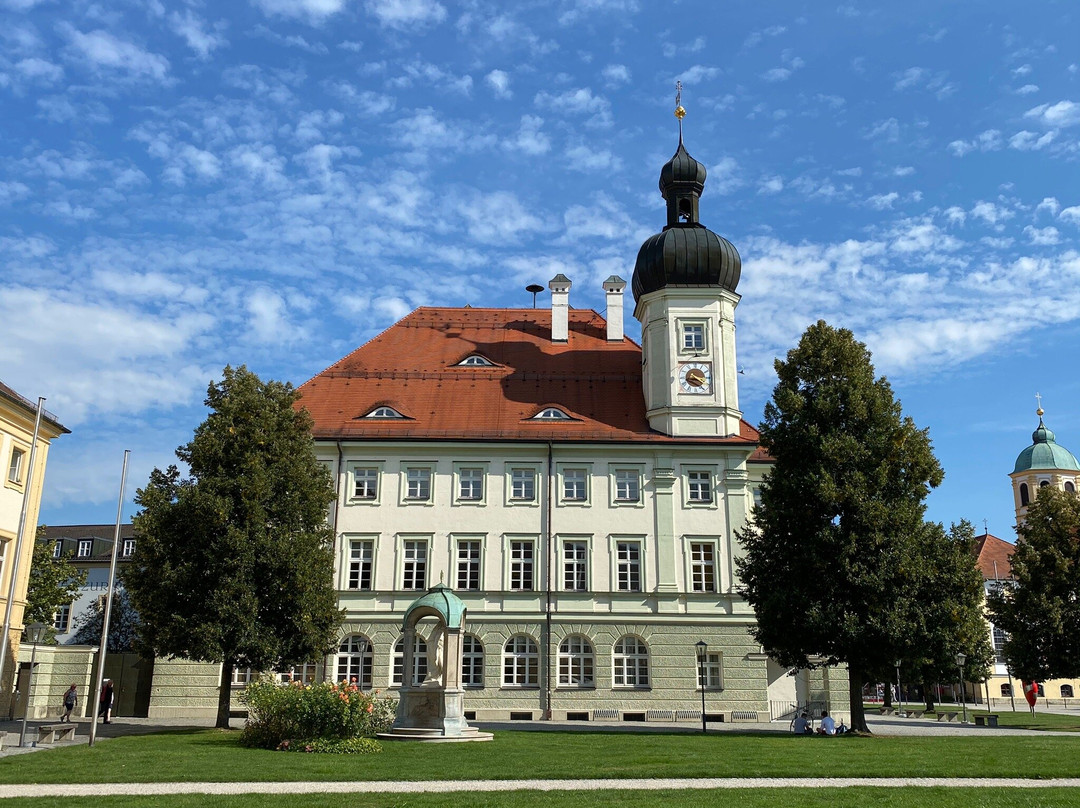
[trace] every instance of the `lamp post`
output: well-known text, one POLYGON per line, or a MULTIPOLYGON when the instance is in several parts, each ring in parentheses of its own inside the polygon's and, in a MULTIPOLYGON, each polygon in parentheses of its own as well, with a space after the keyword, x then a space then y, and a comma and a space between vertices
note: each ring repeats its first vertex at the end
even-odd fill
POLYGON ((41 642, 46 630, 45 623, 33 623, 25 626, 26 639, 32 644, 32 653, 27 681, 24 714, 21 728, 19 746, 25 746, 28 718, 30 710, 30 698, 34 668, 36 660, 36 645, 41 642))
POLYGON ((958 653, 956 656, 956 664, 957 662, 960 677, 959 679, 960 693, 963 705, 963 722, 967 724, 966 702, 966 698, 964 698, 963 681, 963 669, 966 659, 966 655, 962 653, 958 653))
POLYGON ((901 678, 900 674, 901 660, 897 659, 894 663, 897 679, 897 715, 900 717, 905 717, 905 713, 903 712, 902 701, 903 703, 902 694, 901 678))
POLYGON ((706 685, 705 668, 707 648, 707 643, 701 640, 696 643, 699 679, 701 690, 701 702, 702 732, 706 734, 705 689, 706 685))

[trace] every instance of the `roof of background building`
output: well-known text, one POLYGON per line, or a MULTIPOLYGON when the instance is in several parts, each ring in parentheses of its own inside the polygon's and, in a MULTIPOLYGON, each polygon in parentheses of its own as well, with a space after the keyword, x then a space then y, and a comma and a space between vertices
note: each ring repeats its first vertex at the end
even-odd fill
POLYGON ((1016 550, 1015 545, 991 534, 987 533, 976 537, 976 553, 978 566, 985 580, 1007 579, 1012 577, 1010 555, 1016 550))
POLYGON ((1056 443, 1054 432, 1044 426, 1041 416, 1043 410, 1039 409, 1040 417, 1039 425, 1032 434, 1032 445, 1023 450, 1017 458, 1014 468, 1014 473, 1035 469, 1080 470, 1080 464, 1072 453, 1064 447, 1056 443))
MULTIPOLYGON (((17 405, 24 407, 29 411, 30 417, 34 417, 37 409, 37 403, 30 400, 23 396, 7 385, 0 381, 0 397, 4 398, 17 405)), ((44 409, 42 415, 43 420, 47 421, 63 433, 70 433, 70 430, 65 427, 60 423, 55 415, 44 409)))
MULTIPOLYGON (((759 433, 743 420, 738 436, 674 438, 652 430, 646 418, 642 387, 641 348, 629 338, 607 342, 605 321, 595 310, 569 310, 569 342, 560 345, 551 341, 551 309, 419 308, 300 387, 301 403, 312 415, 316 439, 408 439, 692 443, 756 447, 759 433), (574 420, 532 420, 543 408, 559 408, 574 420), (398 419, 364 417, 380 406, 391 407, 405 417, 398 419), (494 366, 459 366, 462 361, 475 354, 489 360, 494 366)), ((752 460, 768 459, 759 449, 752 460)))
MULTIPOLYGON (((64 550, 74 552, 79 540, 90 539, 94 541, 91 556, 69 559, 74 562, 82 563, 110 561, 115 528, 115 524, 75 525, 51 525, 45 527, 43 541, 52 542, 63 540, 72 546, 64 550)), ((121 524, 120 540, 135 538, 133 524, 121 524)), ((130 558, 118 553, 118 560, 126 561, 130 558)))

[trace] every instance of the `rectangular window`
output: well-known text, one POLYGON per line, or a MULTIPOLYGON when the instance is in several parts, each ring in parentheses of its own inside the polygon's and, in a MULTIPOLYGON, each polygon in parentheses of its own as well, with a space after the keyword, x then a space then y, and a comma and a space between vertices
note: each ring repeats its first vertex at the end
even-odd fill
POLYGON ((533 555, 534 543, 530 540, 516 540, 510 542, 511 555, 510 566, 510 589, 528 591, 533 590, 533 555))
POLYGON ((635 469, 617 469, 615 472, 615 498, 617 502, 623 502, 627 503, 640 501, 640 473, 635 469))
POLYGON ((689 502, 694 503, 712 503, 711 472, 703 470, 692 470, 687 472, 688 498, 689 502))
POLYGON ((231 685, 234 687, 244 687, 255 678, 256 674, 250 667, 241 667, 237 666, 233 668, 231 685))
POLYGON ((483 676, 484 661, 483 656, 483 647, 478 639, 473 635, 467 634, 462 637, 462 660, 461 681, 462 687, 479 688, 484 687, 483 676))
POLYGON ((122 544, 121 553, 122 557, 129 558, 134 554, 136 542, 136 539, 124 539, 122 544))
POLYGON ((480 574, 481 542, 476 540, 459 541, 457 547, 457 589, 462 590, 478 590, 480 586, 480 574))
POLYGON ((995 661, 1001 663, 1005 663, 1004 649, 1004 645, 1007 639, 1007 633, 997 626, 993 626, 992 635, 992 644, 995 655, 995 661))
POLYGON ((587 587, 587 543, 580 541, 566 541, 563 546, 564 589, 568 591, 585 591, 587 587))
POLYGON ((353 477, 354 483, 353 498, 363 500, 373 500, 377 499, 378 489, 379 469, 374 467, 358 467, 353 470, 353 477))
POLYGON ((62 539, 55 540, 53 551, 53 558, 57 559, 61 558, 63 550, 63 543, 62 539))
POLYGON ((426 540, 409 540, 403 542, 403 552, 404 556, 402 588, 408 590, 422 590, 426 588, 426 576, 427 544, 426 540))
POLYGON ((8 474, 8 481, 15 484, 22 484, 23 464, 25 454, 23 450, 13 447, 12 451, 8 474))
POLYGON ((78 543, 77 554, 77 558, 89 558, 92 552, 93 539, 80 539, 78 543))
POLYGON ((406 499, 417 501, 429 501, 431 497, 431 475, 432 473, 430 468, 408 468, 406 472, 407 485, 406 494, 406 499))
POLYGON ((369 540, 352 540, 350 544, 350 550, 348 588, 355 590, 370 590, 372 586, 373 542, 369 540))
POLYGON ((640 542, 617 542, 617 586, 619 591, 636 592, 641 592, 641 555, 640 542))
POLYGON ((310 662, 290 666, 282 669, 277 672, 277 677, 280 682, 285 684, 295 682, 300 682, 306 684, 315 684, 317 671, 315 662, 310 662))
POLYGON ((459 484, 458 499, 464 501, 479 501, 483 499, 483 481, 484 469, 477 467, 464 467, 459 470, 459 484))
POLYGON ((683 342, 682 346, 684 350, 692 350, 696 351, 705 349, 705 328, 704 324, 698 323, 689 323, 683 325, 683 342))
POLYGON ((54 619, 53 626, 56 632, 61 633, 67 633, 69 624, 71 608, 70 604, 60 606, 54 615, 54 619))
POLYGON ((521 501, 535 501, 536 497, 536 473, 534 469, 528 468, 515 468, 511 470, 511 499, 521 501))
POLYGON ((723 690, 722 675, 722 658, 720 653, 706 653, 704 660, 698 659, 698 688, 708 690, 723 690))
POLYGON ((578 502, 583 502, 587 500, 587 480, 586 469, 582 468, 572 468, 563 470, 563 497, 564 501, 578 502))
POLYGON ((716 592, 715 572, 714 545, 710 543, 692 543, 690 547, 691 551, 691 587, 693 592, 716 592))

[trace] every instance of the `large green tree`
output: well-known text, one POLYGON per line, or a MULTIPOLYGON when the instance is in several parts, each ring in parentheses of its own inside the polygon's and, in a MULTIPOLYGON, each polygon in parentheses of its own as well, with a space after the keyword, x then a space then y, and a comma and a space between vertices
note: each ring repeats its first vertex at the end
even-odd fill
POLYGON ((45 538, 46 526, 38 526, 30 567, 24 623, 42 623, 48 626, 48 642, 55 642, 54 616, 61 606, 70 604, 78 597, 80 588, 86 581, 88 572, 78 570, 69 560, 73 553, 58 558, 54 554, 54 543, 45 538))
MULTIPOLYGON (((129 653, 136 650, 139 634, 140 620, 123 585, 117 587, 115 600, 111 609, 107 649, 107 653, 129 653)), ((75 644, 99 646, 104 622, 104 615, 108 596, 103 595, 93 601, 90 605, 77 619, 73 627, 74 633, 71 641, 75 644)))
POLYGON ((903 414, 887 380, 876 377, 869 352, 850 332, 819 321, 807 330, 796 347, 774 365, 779 379, 760 428, 762 443, 776 462, 761 488, 761 500, 752 520, 739 535, 746 554, 738 563, 743 593, 758 614, 753 636, 784 666, 808 667, 846 663, 849 669, 852 728, 868 732, 862 705, 862 686, 869 677, 891 668, 918 604, 919 537, 924 530, 924 499, 944 477, 926 433, 903 414))
POLYGON ((222 682, 218 699, 217 726, 228 728, 232 672, 236 666, 266 670, 285 663, 307 661, 329 652, 342 619, 332 581, 332 532, 325 519, 327 506, 334 498, 330 473, 316 460, 307 411, 294 406, 299 396, 289 383, 264 382, 244 367, 224 369, 222 381, 210 384, 205 403, 211 412, 188 443, 176 449, 177 457, 187 465, 191 476, 184 478, 176 466, 152 472, 148 484, 137 492, 136 502, 142 509, 133 521, 140 540, 124 581, 140 619, 142 652, 223 663, 222 682))
POLYGON ((1019 539, 1011 559, 1014 584, 1005 586, 990 596, 989 603, 995 625, 1007 632, 1004 653, 1013 674, 1024 681, 1042 682, 1054 678, 1074 678, 1080 676, 1080 501, 1075 494, 1044 486, 1029 507, 1024 521, 1018 528, 1019 539))

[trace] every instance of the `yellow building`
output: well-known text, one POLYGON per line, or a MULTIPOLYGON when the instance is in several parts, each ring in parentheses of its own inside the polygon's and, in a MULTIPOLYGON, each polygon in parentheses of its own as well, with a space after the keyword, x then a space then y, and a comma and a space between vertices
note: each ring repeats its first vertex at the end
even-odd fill
POLYGON ((0 489, 0 622, 8 607, 8 596, 13 593, 10 637, 0 639, 9 643, 0 675, 0 717, 9 715, 14 671, 17 663, 30 566, 48 453, 51 440, 69 431, 50 414, 44 413, 41 421, 32 474, 30 479, 30 459, 37 405, 0 382, 0 471, 3 475, 3 485, 0 489), (15 552, 20 517, 25 497, 28 501, 26 519, 27 531, 16 566, 15 552), (17 580, 11 581, 17 565, 17 580))

